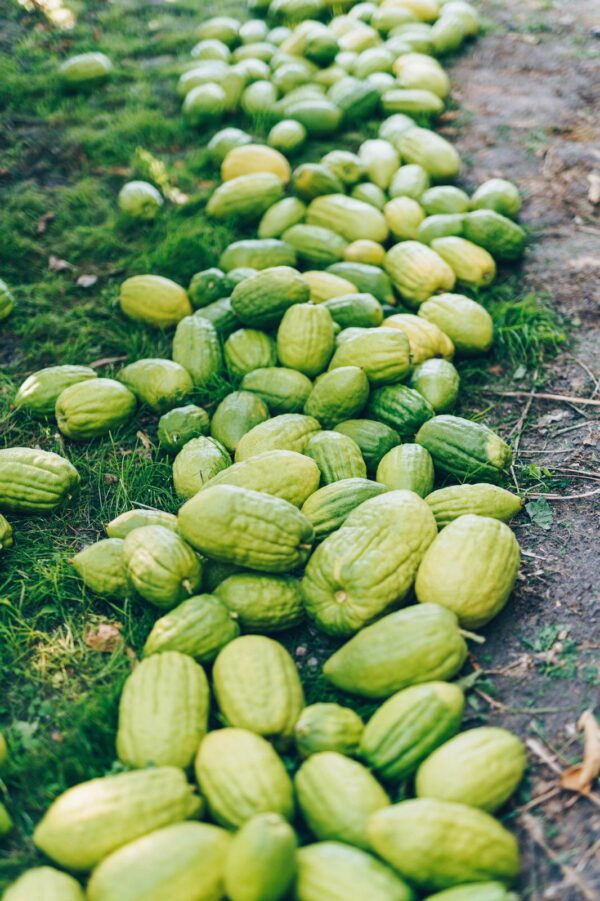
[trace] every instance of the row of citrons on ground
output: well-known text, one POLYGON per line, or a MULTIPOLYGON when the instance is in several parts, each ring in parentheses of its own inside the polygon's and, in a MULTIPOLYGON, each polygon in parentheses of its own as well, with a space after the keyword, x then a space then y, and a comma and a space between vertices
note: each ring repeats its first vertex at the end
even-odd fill
MULTIPOLYGON (((400 111, 383 123, 378 140, 364 143, 357 154, 339 150, 290 172, 285 137, 322 130, 330 101, 307 92, 266 146, 229 127, 209 144, 224 179, 208 205, 209 215, 260 220, 259 236, 230 245, 217 268, 196 274, 188 291, 159 275, 134 276, 121 287, 124 314, 160 328, 176 326, 172 360, 138 360, 107 380, 86 366, 53 367, 31 375, 16 393, 15 406, 37 416, 55 415, 62 433, 75 441, 101 436, 132 417, 138 401, 160 414, 159 444, 174 456, 174 489, 185 502, 178 516, 143 508, 127 511, 106 527, 108 537, 78 553, 72 562, 88 588, 106 598, 140 597, 162 611, 146 642, 143 659, 125 683, 120 706, 116 754, 129 771, 77 785, 56 799, 34 832, 34 843, 65 870, 92 873, 86 896, 97 901, 206 901, 226 896, 236 901, 368 899, 406 901, 417 891, 447 901, 506 901, 519 864, 515 839, 491 816, 517 788, 525 766, 524 746, 505 729, 479 728, 459 733, 465 696, 453 678, 465 662, 467 631, 488 622, 506 603, 519 568, 519 545, 505 522, 520 510, 520 500, 496 484, 512 460, 508 445, 482 424, 450 415, 460 387, 452 356, 489 350, 493 329, 486 309, 464 295, 450 294, 456 281, 472 289, 493 279, 493 257, 515 258, 522 250, 517 189, 502 180, 485 184, 472 196, 439 181, 453 177, 458 167, 454 149, 400 111), (267 636, 299 624, 307 613, 325 632, 349 639, 323 666, 327 679, 339 690, 383 702, 365 724, 351 708, 332 703, 306 704, 297 666, 282 644, 267 636), (210 412, 189 402, 196 390, 207 396, 224 375, 237 387, 210 412), (301 846, 290 823, 297 808, 316 843, 301 846), (205 665, 212 666, 213 714, 227 726, 208 732, 211 701, 205 665), (202 797, 196 796, 184 773, 193 762, 202 797), (389 613, 414 590, 418 604, 389 613), (435 476, 460 483, 433 489, 435 476), (215 825, 197 822, 205 806, 215 825), (398 299, 414 312, 397 312, 398 299)), ((202 26, 196 58, 243 72, 256 98, 342 82, 377 87, 378 95, 430 89, 407 79, 412 64, 440 80, 440 68, 426 57, 454 27, 456 45, 473 30, 474 10, 459 0, 440 6, 433 0, 351 5, 326 26, 316 22, 269 30, 262 21, 211 20, 202 26)), ((79 483, 78 471, 61 456, 29 448, 0 450, 0 508, 17 512, 49 511, 68 499, 79 483)), ((5 894, 10 901, 42 895, 64 901, 85 897, 77 880, 47 866, 27 872, 5 894)), ((152 217, 163 199, 153 186, 133 182, 122 191, 119 204, 132 216, 152 217)), ((320 0, 274 0, 270 17, 316 16, 326 5, 320 0)), ((63 67, 73 84, 77 67, 98 65, 98 55, 63 67)), ((379 104, 364 101, 347 117, 371 115, 379 104)), ((2 517, 0 541, 8 548, 13 533, 2 517)), ((192 92, 225 80, 198 81, 192 92)), ((240 94, 245 113, 258 114, 240 94)))

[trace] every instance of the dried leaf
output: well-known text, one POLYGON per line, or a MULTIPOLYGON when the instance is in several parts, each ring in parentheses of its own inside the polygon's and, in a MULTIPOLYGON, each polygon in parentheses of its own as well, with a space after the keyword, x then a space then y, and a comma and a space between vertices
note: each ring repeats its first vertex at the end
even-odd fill
POLYGON ((121 634, 122 625, 120 623, 108 622, 106 623, 101 623, 96 626, 92 626, 88 628, 84 635, 84 643, 93 650, 104 653, 108 652, 112 652, 118 648, 123 644, 123 638, 121 634))
POLYGON ((36 228, 37 235, 41 235, 45 233, 47 228, 47 224, 55 218, 55 213, 51 212, 47 212, 41 216, 37 223, 36 228))
POLYGON ((129 358, 126 354, 121 356, 106 357, 93 361, 88 365, 92 368, 99 368, 103 366, 125 361, 129 358))
POLYGON ((578 729, 584 731, 584 749, 582 763, 573 766, 564 771, 560 779, 560 784, 563 788, 586 795, 590 795, 593 783, 600 773, 600 727, 591 710, 585 710, 578 722, 578 729))
POLYGON ((148 451, 150 450, 152 446, 150 440, 146 434, 140 430, 136 432, 136 436, 140 441, 144 448, 148 451))
POLYGON ((587 176, 590 187, 588 193, 588 198, 592 204, 596 205, 596 204, 600 203, 600 174, 593 172, 587 176))
POLYGON ((51 254, 48 260, 48 266, 50 270, 58 272, 75 268, 67 261, 59 258, 51 254))
POLYGON ((88 274, 83 274, 77 278, 76 284, 83 288, 87 288, 91 287, 97 283, 98 277, 94 275, 88 274))

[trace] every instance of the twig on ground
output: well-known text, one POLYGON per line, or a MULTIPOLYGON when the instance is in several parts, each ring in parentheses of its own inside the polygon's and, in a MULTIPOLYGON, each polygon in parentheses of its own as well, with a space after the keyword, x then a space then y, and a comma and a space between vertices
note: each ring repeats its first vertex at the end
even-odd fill
POLYGON ((554 501, 561 500, 578 500, 594 496, 600 493, 600 488, 591 491, 576 495, 562 495, 546 493, 527 493, 527 499, 531 498, 536 499, 545 498, 545 499, 554 501))
POLYGON ((592 397, 597 394, 600 390, 600 381, 593 372, 586 364, 573 354, 568 354, 568 356, 584 370, 594 384, 594 389, 592 397))
POLYGON ((525 812, 520 818, 525 829, 535 844, 541 848, 553 864, 560 868, 566 883, 576 886, 587 901, 596 901, 597 897, 596 893, 574 868, 569 865, 562 862, 561 858, 547 843, 544 837, 542 828, 538 820, 529 814, 525 812))
MULTIPOLYGON (((600 400, 592 398, 581 398, 563 395, 544 393, 536 393, 534 399, 570 403, 580 405, 590 405, 600 407, 600 400)), ((503 397, 512 397, 517 398, 522 397, 531 398, 531 393, 522 391, 497 391, 489 389, 481 389, 479 393, 503 397)))
POLYGON ((588 425, 592 425, 595 423, 588 421, 576 423, 576 424, 563 428, 553 434, 558 435, 572 431, 585 427, 588 425))

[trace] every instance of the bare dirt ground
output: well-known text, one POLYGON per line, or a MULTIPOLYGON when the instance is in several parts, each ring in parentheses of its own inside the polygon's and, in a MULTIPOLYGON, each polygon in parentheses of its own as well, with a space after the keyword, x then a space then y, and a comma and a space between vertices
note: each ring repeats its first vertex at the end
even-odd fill
MULTIPOLYGON (((600 645, 600 492, 600 426, 597 407, 533 399, 487 397, 514 435, 521 434, 516 475, 534 464, 542 493, 581 497, 575 500, 549 500, 553 521, 544 528, 522 515, 515 528, 524 551, 523 577, 510 610, 493 623, 486 646, 475 654, 479 664, 491 675, 478 694, 489 721, 515 729, 528 740, 531 764, 529 780, 515 806, 513 825, 518 829, 524 854, 522 895, 532 899, 596 899, 600 897, 600 793, 589 799, 557 789, 557 774, 581 757, 581 737, 575 730, 581 712, 598 704, 598 665, 600 645)), ((480 5, 490 29, 452 68, 454 96, 462 111, 446 128, 467 162, 466 180, 474 184, 501 174, 516 180, 526 199, 522 219, 539 236, 531 245, 523 269, 524 291, 548 292, 574 333, 574 345, 549 366, 539 391, 582 398, 600 397, 600 39, 600 8, 595 0, 544 2, 537 0, 504 0, 480 5)), ((516 390, 515 373, 505 371, 506 389, 516 390)), ((532 386, 525 378, 523 390, 529 392, 532 386)))

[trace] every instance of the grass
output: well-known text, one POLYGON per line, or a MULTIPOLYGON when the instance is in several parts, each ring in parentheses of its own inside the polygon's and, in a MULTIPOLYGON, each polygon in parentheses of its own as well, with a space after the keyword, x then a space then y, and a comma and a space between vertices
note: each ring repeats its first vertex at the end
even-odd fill
MULTIPOLYGON (((208 11, 205 5, 149 6, 146 16, 132 0, 108 3, 90 0, 72 32, 60 33, 38 12, 10 6, 0 40, 0 83, 0 243, 1 275, 17 294, 18 306, 12 318, 0 327, 0 425, 4 444, 36 446, 66 454, 82 473, 82 491, 72 506, 51 517, 13 517, 16 547, 0 560, 0 722, 12 751, 0 787, 16 824, 0 862, 0 890, 25 867, 42 861, 31 843, 32 827, 52 798, 69 785, 113 769, 117 701, 121 686, 154 618, 142 603, 108 603, 86 593, 67 562, 82 546, 101 537, 103 524, 135 503, 176 511, 168 462, 156 447, 155 418, 146 413, 105 441, 65 445, 54 425, 11 412, 11 402, 19 382, 34 369, 53 364, 169 355, 169 337, 123 320, 116 312, 118 286, 124 276, 151 270, 186 284, 193 273, 215 263, 221 250, 239 234, 206 220, 202 209, 214 176, 203 149, 208 135, 190 129, 181 118, 173 83, 193 42, 196 24, 208 11), (128 176, 148 177, 151 165, 140 148, 161 162, 170 185, 191 197, 185 206, 167 204, 156 223, 131 225, 116 212, 116 194, 128 176), (66 56, 94 48, 108 52, 115 65, 115 77, 101 90, 88 94, 66 94, 57 82, 56 67, 66 56), (92 637, 99 624, 120 624, 122 638, 111 651, 99 651, 92 637), (98 279, 89 289, 76 282, 84 274, 98 279)), ((519 296, 518 273, 480 297, 494 316, 498 337, 496 358, 534 370, 565 341, 564 328, 543 297, 519 296)), ((290 650, 307 649, 299 659, 309 701, 336 696, 323 682, 318 662, 333 644, 305 628, 285 637, 290 650)), ((464 368, 465 384, 490 377, 488 362, 464 368)), ((98 367, 102 375, 112 375, 120 364, 108 362, 98 367)), ((215 403, 226 385, 214 396, 197 396, 196 401, 215 403)), ((219 4, 219 11, 239 10, 238 2, 219 4)), ((361 136, 352 133, 347 140, 356 148, 361 136)), ((335 146, 325 141, 318 149, 323 152, 335 146)), ((365 131, 372 137, 376 128, 368 122, 365 131)))

